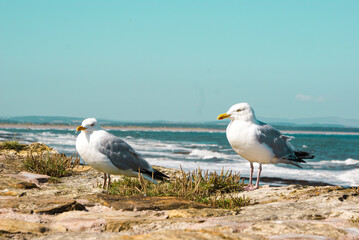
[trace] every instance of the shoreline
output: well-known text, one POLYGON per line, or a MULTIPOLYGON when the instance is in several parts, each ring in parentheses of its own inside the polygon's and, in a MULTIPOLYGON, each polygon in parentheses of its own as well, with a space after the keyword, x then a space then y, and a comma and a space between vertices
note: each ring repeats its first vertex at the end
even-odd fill
MULTIPOLYGON (((141 126, 113 126, 105 125, 101 127, 106 130, 110 130, 133 131, 161 131, 184 132, 221 132, 225 133, 225 129, 206 128, 176 127, 151 127, 145 126, 147 127, 141 126)), ((72 130, 76 131, 77 125, 51 124, 42 124, 20 123, 0 123, 0 129, 44 129, 61 129, 72 130)), ((279 130, 284 134, 309 134, 338 135, 346 135, 359 136, 359 132, 332 131, 319 131, 297 130, 279 130)))

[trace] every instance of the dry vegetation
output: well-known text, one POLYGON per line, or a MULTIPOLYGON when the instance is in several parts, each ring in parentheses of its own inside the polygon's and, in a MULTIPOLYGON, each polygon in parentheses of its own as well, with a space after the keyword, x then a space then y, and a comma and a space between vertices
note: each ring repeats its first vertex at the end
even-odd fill
POLYGON ((22 161, 23 167, 29 171, 54 177, 61 177, 68 176, 73 174, 73 168, 79 164, 80 160, 78 157, 68 157, 62 154, 51 154, 47 153, 37 154, 32 154, 30 151, 27 157, 22 161))
POLYGON ((12 150, 19 151, 24 149, 28 146, 26 144, 22 144, 17 141, 5 141, 0 143, 0 150, 12 150))
POLYGON ((239 174, 228 171, 224 174, 223 169, 220 174, 214 173, 204 172, 199 169, 195 171, 186 173, 182 169, 179 175, 173 177, 167 181, 163 181, 158 184, 154 184, 146 180, 141 176, 138 178, 134 178, 124 177, 123 180, 117 181, 110 186, 109 193, 113 194, 126 196, 131 195, 156 196, 169 196, 182 198, 216 207, 237 210, 242 206, 246 205, 250 202, 248 200, 238 196, 238 192, 243 190, 244 184, 239 174))

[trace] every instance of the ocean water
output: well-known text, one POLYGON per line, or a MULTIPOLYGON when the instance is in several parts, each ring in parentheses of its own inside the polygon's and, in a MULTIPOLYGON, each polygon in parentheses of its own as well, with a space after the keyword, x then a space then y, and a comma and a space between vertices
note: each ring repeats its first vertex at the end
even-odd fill
MULTIPOLYGON (((242 177, 249 177, 249 163, 234 152, 227 141, 225 132, 219 131, 159 130, 108 130, 113 134, 128 142, 137 152, 141 153, 150 164, 173 168, 182 168, 187 171, 196 169, 199 167, 204 170, 214 171, 229 170, 240 172, 242 177)), ((315 159, 308 159, 306 164, 302 164, 302 169, 290 165, 282 164, 273 165, 271 164, 263 165, 262 175, 263 179, 262 184, 280 185, 298 183, 305 181, 312 183, 319 182, 329 184, 345 186, 359 186, 359 135, 347 133, 339 134, 328 132, 321 133, 295 133, 290 135, 295 137, 291 142, 297 149, 308 151, 315 155, 315 159)), ((60 129, 44 128, 40 129, 12 128, 0 128, 0 141, 17 139, 24 143, 41 142, 54 148, 61 153, 72 155, 76 153, 75 144, 77 133, 74 129, 60 129)))

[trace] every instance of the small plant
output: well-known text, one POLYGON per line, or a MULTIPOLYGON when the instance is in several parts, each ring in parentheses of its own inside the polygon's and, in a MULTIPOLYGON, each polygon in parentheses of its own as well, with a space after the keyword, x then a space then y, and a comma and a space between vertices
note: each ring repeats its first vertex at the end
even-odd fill
POLYGON ((24 149, 28 146, 26 144, 22 144, 17 141, 7 141, 0 143, 0 150, 12 150, 19 151, 24 149))
POLYGON ((63 154, 52 154, 46 153, 38 154, 34 154, 30 152, 26 158, 22 162, 24 168, 32 172, 43 174, 47 175, 54 178, 57 178, 71 175, 73 172, 73 168, 79 164, 79 157, 67 157, 63 154))
POLYGON ((352 216, 350 220, 353 224, 354 223, 358 224, 359 222, 359 217, 358 216, 356 217, 352 216))
POLYGON ((187 173, 181 169, 180 174, 174 177, 169 181, 160 182, 157 185, 145 180, 140 174, 138 178, 123 177, 123 180, 114 182, 110 187, 109 192, 111 194, 121 195, 126 196, 131 195, 158 196, 162 197, 167 196, 177 197, 209 205, 215 207, 238 210, 242 206, 246 205, 250 202, 247 199, 240 197, 236 194, 243 189, 244 185, 239 174, 228 171, 226 173, 222 170, 221 174, 205 172, 199 169, 195 171, 187 173))

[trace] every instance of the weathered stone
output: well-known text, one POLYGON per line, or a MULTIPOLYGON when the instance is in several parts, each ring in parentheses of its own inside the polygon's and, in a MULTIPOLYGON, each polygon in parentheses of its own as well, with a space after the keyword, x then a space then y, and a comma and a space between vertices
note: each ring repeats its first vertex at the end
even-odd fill
POLYGON ((1 219, 0 222, 0 232, 9 233, 26 233, 39 234, 44 233, 49 231, 50 229, 43 224, 23 221, 11 219, 1 219))
POLYGON ((0 189, 5 189, 9 188, 16 189, 27 189, 38 188, 38 187, 35 183, 31 182, 29 182, 13 177, 13 175, 2 175, 0 181, 0 189))
POLYGON ((73 168, 74 173, 75 172, 84 172, 88 171, 92 169, 92 167, 87 165, 80 165, 73 168))
POLYGON ((260 240, 265 238, 259 236, 248 234, 240 233, 236 233, 216 231, 216 229, 211 230, 206 229, 202 230, 176 230, 158 231, 143 235, 125 236, 118 236, 109 239, 114 240, 157 240, 161 239, 184 240, 188 239, 193 240, 224 240, 222 239, 229 240, 260 240))
POLYGON ((166 212, 169 218, 189 218, 208 217, 218 217, 222 216, 235 215, 236 213, 235 211, 224 209, 204 208, 202 209, 177 209, 171 210, 166 212))
POLYGON ((40 185, 40 184, 48 182, 48 181, 50 178, 50 176, 46 175, 32 173, 24 171, 21 172, 17 174, 8 174, 6 175, 26 182, 35 183, 36 185, 40 185))
POLYGON ((343 230, 330 225, 319 222, 315 222, 311 221, 312 222, 296 221, 269 221, 265 222, 259 222, 252 225, 249 228, 244 230, 243 232, 246 233, 256 234, 266 236, 274 236, 286 234, 300 234, 304 236, 307 235, 312 235, 329 237, 334 239, 338 239, 340 237, 345 237, 348 233, 343 230))
POLYGON ((59 233, 49 234, 40 237, 36 237, 36 240, 108 240, 116 236, 117 237, 122 236, 122 234, 121 233, 107 232, 62 232, 64 233, 59 233))
POLYGON ((10 183, 10 187, 12 187, 22 189, 27 189, 38 188, 38 185, 32 182, 20 181, 19 182, 15 182, 11 184, 10 183))
POLYGON ((196 208, 208 208, 208 206, 203 204, 196 203, 191 201, 181 199, 173 197, 155 197, 133 196, 121 196, 102 194, 96 196, 100 202, 107 206, 112 207, 117 210, 126 210, 131 211, 138 210, 136 211, 147 210, 168 210, 175 209, 196 208))
POLYGON ((4 189, 6 190, 1 190, 0 192, 0 196, 17 196, 17 193, 13 191, 7 190, 9 189, 4 189))
POLYGON ((82 231, 95 231, 99 232, 104 230, 106 222, 105 218, 103 217, 107 214, 105 213, 100 214, 98 213, 92 212, 76 211, 73 211, 69 212, 65 212, 56 216, 53 221, 53 225, 54 224, 64 227, 69 231, 73 231, 77 232, 82 231))
POLYGON ((79 210, 86 210, 85 206, 75 201, 75 200, 62 197, 50 196, 46 195, 39 198, 35 198, 30 196, 18 197, 1 197, 0 208, 9 208, 16 209, 21 212, 27 213, 50 214, 56 214, 61 213, 66 211, 79 210))
POLYGON ((45 207, 34 209, 34 213, 45 214, 49 214, 51 215, 66 212, 68 211, 81 210, 81 211, 86 210, 85 206, 75 201, 75 200, 63 198, 55 198, 53 199, 48 199, 44 201, 41 202, 41 206, 45 206, 45 207))

